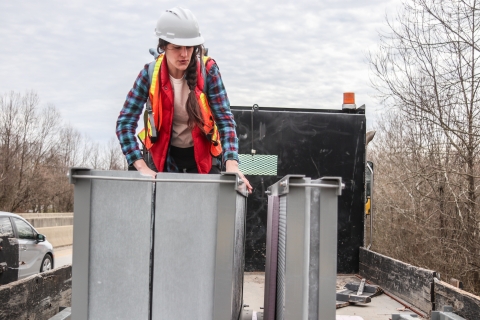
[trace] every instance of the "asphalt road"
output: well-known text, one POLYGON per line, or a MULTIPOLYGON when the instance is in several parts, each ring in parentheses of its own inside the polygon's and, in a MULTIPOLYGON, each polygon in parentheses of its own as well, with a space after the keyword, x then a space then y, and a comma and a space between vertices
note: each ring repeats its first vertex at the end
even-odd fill
POLYGON ((72 264, 72 246, 66 246, 64 247, 54 248, 54 264, 55 268, 60 267, 66 265, 72 264))

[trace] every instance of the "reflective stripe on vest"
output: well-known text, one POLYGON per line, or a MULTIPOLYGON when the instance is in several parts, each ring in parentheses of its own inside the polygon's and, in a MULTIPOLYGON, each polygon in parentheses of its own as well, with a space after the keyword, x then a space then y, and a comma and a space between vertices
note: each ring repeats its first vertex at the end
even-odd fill
MULTIPOLYGON (((211 144, 210 151, 212 156, 217 157, 222 154, 222 149, 219 132, 215 122, 206 96, 203 89, 207 86, 204 84, 206 79, 204 70, 210 57, 204 56, 200 72, 197 72, 197 86, 195 89, 195 95, 200 108, 201 113, 204 124, 202 130, 211 144)), ((149 118, 146 122, 147 126, 137 135, 146 148, 149 151, 153 144, 151 137, 152 137, 152 129, 159 133, 162 123, 162 100, 160 94, 159 76, 160 68, 163 60, 164 54, 158 55, 158 57, 154 65, 153 72, 150 74, 150 65, 149 68, 150 83, 149 96, 149 100, 146 104, 151 103, 153 118, 156 126, 153 129, 149 118)))

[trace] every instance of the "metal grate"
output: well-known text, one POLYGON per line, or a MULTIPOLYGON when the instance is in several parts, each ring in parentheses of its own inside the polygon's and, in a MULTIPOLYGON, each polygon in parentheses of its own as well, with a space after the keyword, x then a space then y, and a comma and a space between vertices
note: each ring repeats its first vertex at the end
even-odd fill
POLYGON ((239 154, 239 158, 240 162, 239 167, 243 174, 248 175, 272 175, 277 176, 278 155, 259 155, 243 154, 239 154))
POLYGON ((285 278, 286 272, 286 211, 287 203, 286 196, 280 197, 279 227, 278 234, 278 259, 277 266, 278 264, 277 275, 277 299, 276 306, 277 304, 276 317, 277 320, 284 320, 285 299, 286 293, 285 294, 286 284, 285 278))

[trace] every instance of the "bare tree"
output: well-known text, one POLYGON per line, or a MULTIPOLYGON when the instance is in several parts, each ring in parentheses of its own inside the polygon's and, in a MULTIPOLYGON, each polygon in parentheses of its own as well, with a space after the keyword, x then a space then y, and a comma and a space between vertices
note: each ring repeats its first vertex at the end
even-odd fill
POLYGON ((369 57, 374 76, 373 84, 384 104, 394 110, 383 117, 379 125, 380 138, 375 140, 377 168, 386 176, 376 183, 378 204, 382 209, 377 211, 381 223, 377 224, 377 236, 384 237, 383 242, 376 241, 384 252, 390 251, 410 262, 420 264, 463 279, 473 292, 480 293, 480 241, 478 197, 479 178, 478 155, 480 139, 479 68, 480 13, 477 0, 412 0, 405 3, 403 10, 394 22, 388 22, 392 33, 381 36, 379 51, 369 57), (399 232, 392 232, 391 237, 408 236, 411 240, 402 249, 393 243, 389 244, 385 235, 381 236, 383 224, 395 222, 400 225, 390 225, 399 232), (432 244, 439 246, 432 251, 432 244))
POLYGON ((51 105, 41 106, 39 96, 34 92, 28 92, 21 94, 11 92, 7 94, 0 95, 0 209, 9 211, 42 210, 73 210, 73 188, 68 182, 67 174, 70 167, 79 166, 89 167, 95 169, 108 169, 113 170, 126 169, 125 161, 118 144, 112 138, 104 148, 87 137, 82 135, 70 125, 65 125, 55 107, 51 105))
POLYGON ((119 145, 118 140, 113 136, 108 142, 107 147, 105 150, 105 169, 110 170, 126 170, 128 167, 125 158, 119 145))
POLYGON ((18 145, 16 142, 16 134, 17 130, 16 120, 19 108, 20 100, 20 95, 19 95, 12 92, 1 97, 0 98, 0 152, 1 169, 0 174, 1 189, 0 192, 0 201, 5 198, 8 190, 7 185, 7 173, 12 170, 13 156, 18 145))

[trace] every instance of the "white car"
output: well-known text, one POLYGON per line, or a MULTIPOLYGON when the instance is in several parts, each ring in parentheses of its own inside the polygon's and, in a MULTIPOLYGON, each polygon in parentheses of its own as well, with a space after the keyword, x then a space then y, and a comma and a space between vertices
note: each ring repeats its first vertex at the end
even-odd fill
POLYGON ((53 269, 54 265, 54 257, 53 246, 47 241, 45 236, 38 233, 30 223, 16 214, 0 211, 0 284, 4 284, 15 280, 24 278, 37 273, 47 271, 53 269))

